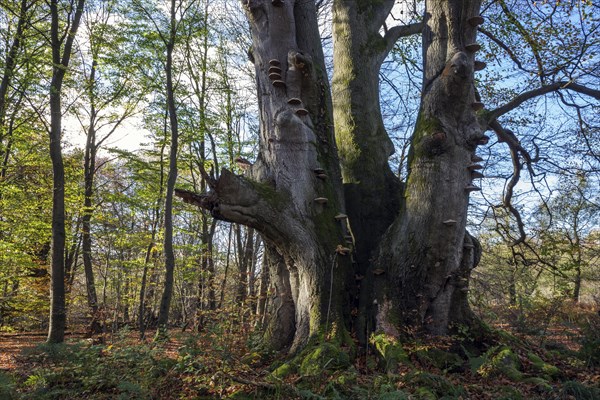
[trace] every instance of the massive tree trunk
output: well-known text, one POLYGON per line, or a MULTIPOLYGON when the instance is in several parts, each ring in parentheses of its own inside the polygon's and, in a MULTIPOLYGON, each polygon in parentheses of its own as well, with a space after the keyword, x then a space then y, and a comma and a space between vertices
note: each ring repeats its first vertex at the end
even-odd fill
MULTIPOLYGON (((254 45, 251 55, 256 67, 261 127, 257 160, 244 178, 223 169, 218 180, 211 182, 212 191, 206 196, 179 191, 182 198, 210 209, 214 217, 251 226, 261 233, 267 245, 275 249, 285 264, 281 277, 290 274, 284 287, 290 287, 293 302, 294 332, 291 350, 295 350, 307 342, 312 335, 323 333, 326 325, 336 324, 343 331, 341 301, 345 277, 349 271, 349 255, 344 248, 345 219, 336 220, 335 216, 344 210, 340 173, 333 136, 330 98, 316 18, 314 2, 252 0, 244 2, 251 27, 254 45)), ((280 320, 274 325, 290 320, 291 308, 284 313, 275 313, 272 317, 280 320)), ((289 339, 270 344, 277 349, 290 345, 289 339)))
POLYGON ((430 0, 426 2, 425 22, 426 26, 423 32, 424 77, 420 110, 413 136, 409 161, 409 172, 404 193, 404 202, 399 216, 382 241, 377 263, 382 272, 376 280, 378 308, 376 318, 378 329, 397 335, 399 324, 406 323, 436 334, 446 334, 453 325, 462 324, 469 326, 475 321, 467 303, 468 279, 472 268, 477 265, 480 253, 478 242, 465 231, 470 191, 479 190, 472 182, 477 169, 475 151, 478 145, 487 142, 475 112, 480 106, 475 97, 473 79, 474 54, 478 49, 475 40, 479 11, 480 1, 430 0))
POLYGON ((356 328, 359 339, 364 344, 367 339, 366 335, 373 327, 368 327, 373 292, 372 283, 373 277, 371 260, 382 236, 397 216, 400 208, 401 183, 389 167, 388 159, 394 151, 393 145, 384 127, 379 100, 379 73, 382 63, 399 37, 419 33, 423 24, 400 26, 385 31, 383 36, 379 33, 395 1, 389 0, 378 2, 362 2, 354 0, 335 0, 333 6, 334 68, 332 84, 335 128, 343 175, 347 209, 356 248, 355 272, 358 278, 360 302, 356 328))

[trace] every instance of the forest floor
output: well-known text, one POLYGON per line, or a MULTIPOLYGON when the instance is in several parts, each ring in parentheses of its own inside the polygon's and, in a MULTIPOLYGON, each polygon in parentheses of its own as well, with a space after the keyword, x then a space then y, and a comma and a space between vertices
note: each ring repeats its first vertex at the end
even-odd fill
POLYGON ((501 339, 483 354, 471 354, 465 349, 466 343, 456 339, 422 338, 396 346, 395 367, 386 371, 381 358, 374 354, 361 355, 345 363, 337 361, 335 353, 327 353, 331 347, 320 348, 325 357, 311 355, 308 369, 304 363, 288 369, 284 359, 274 354, 267 356, 249 350, 249 336, 230 323, 226 329, 219 325, 200 333, 171 330, 166 341, 152 341, 154 332, 149 332, 145 340, 140 340, 137 332, 126 330, 113 335, 89 338, 81 331, 68 332, 65 346, 53 347, 44 344, 46 332, 0 333, 0 400, 25 399, 215 399, 223 398, 244 399, 294 399, 467 400, 534 400, 600 400, 599 330, 585 331, 586 327, 599 328, 600 317, 595 313, 578 313, 578 320, 588 323, 584 327, 572 320, 538 326, 530 321, 527 326, 537 328, 524 332, 507 323, 496 324, 501 339), (460 357, 455 354, 458 347, 463 349, 460 357), (592 341, 581 340, 592 334, 592 341))

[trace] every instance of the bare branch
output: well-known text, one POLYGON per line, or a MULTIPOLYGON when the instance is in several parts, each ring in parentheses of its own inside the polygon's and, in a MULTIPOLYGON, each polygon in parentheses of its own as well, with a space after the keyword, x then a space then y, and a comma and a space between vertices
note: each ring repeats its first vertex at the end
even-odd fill
POLYGON ((600 101, 600 91, 572 82, 560 81, 549 85, 542 86, 536 89, 522 93, 514 99, 506 104, 491 111, 487 115, 488 123, 490 123, 499 117, 513 110, 525 102, 534 98, 553 92, 566 89, 590 96, 600 101))
POLYGON ((423 29, 423 23, 413 23, 415 24, 403 25, 395 26, 386 31, 384 38, 386 45, 385 49, 380 53, 379 58, 379 63, 383 62, 383 61, 394 47, 396 43, 400 38, 409 36, 421 33, 423 29))

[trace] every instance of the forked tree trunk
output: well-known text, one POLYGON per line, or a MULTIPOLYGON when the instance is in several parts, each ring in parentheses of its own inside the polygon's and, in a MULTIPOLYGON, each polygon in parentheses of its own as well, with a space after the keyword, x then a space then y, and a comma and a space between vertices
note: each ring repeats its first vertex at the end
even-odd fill
POLYGON ((377 327, 394 335, 400 322, 420 327, 433 334, 446 334, 452 326, 459 324, 470 326, 474 320, 467 302, 468 280, 471 269, 479 262, 480 248, 478 242, 465 231, 470 191, 478 190, 473 184, 474 158, 476 147, 486 141, 474 110, 476 106, 473 79, 476 27, 469 19, 479 15, 480 1, 430 0, 426 2, 426 26, 423 33, 424 63, 424 78, 422 99, 409 157, 409 172, 404 193, 404 203, 399 217, 387 233, 381 244, 378 265, 382 270, 376 282, 378 293, 377 327))
MULTIPOLYGON (((349 255, 338 254, 335 249, 344 244, 345 220, 337 221, 334 216, 344 211, 341 181, 332 128, 331 103, 317 23, 314 2, 292 1, 249 0, 244 2, 251 28, 254 46, 251 54, 256 67, 261 128, 257 161, 244 178, 223 170, 218 180, 211 183, 212 191, 205 196, 179 191, 180 196, 189 201, 210 209, 214 217, 248 225, 261 233, 267 245, 276 250, 285 266, 280 264, 282 287, 290 287, 294 310, 294 332, 291 350, 296 350, 308 341, 311 336, 323 332, 326 324, 336 324, 342 329, 341 299, 345 277, 349 272, 349 255), (289 273, 289 282, 284 281, 289 273)), ((287 326, 290 309, 283 313, 274 313, 270 326, 287 326)), ((273 347, 280 348, 290 345, 288 335, 269 336, 273 347)))

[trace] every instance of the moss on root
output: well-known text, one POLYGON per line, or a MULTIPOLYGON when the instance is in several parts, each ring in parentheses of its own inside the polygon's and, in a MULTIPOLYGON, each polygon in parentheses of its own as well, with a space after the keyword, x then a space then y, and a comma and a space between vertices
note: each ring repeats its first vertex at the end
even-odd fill
POLYGON ((328 335, 323 334, 315 335, 304 348, 304 349, 289 361, 277 367, 272 373, 273 376, 280 379, 297 373, 303 376, 320 376, 326 371, 339 371, 347 369, 352 366, 352 360, 355 355, 354 345, 347 331, 343 330, 338 331, 332 328, 328 335))
POLYGON ((558 377, 560 374, 560 370, 555 366, 545 362, 537 355, 533 353, 528 353, 527 357, 532 363, 533 367, 537 372, 541 373, 546 377, 550 379, 558 377))
POLYGON ((409 357, 402 345, 398 340, 383 333, 382 333, 372 335, 370 342, 375 346, 380 358, 380 367, 386 371, 394 371, 402 364, 410 365, 409 357))
POLYGON ((457 353, 449 352, 436 348, 428 348, 426 349, 420 349, 415 352, 415 355, 419 361, 424 365, 437 368, 443 371, 457 371, 462 369, 465 363, 465 362, 457 353))
POLYGON ((479 374, 485 377, 504 376, 513 381, 517 382, 523 380, 523 374, 520 370, 521 366, 518 358, 510 348, 505 346, 491 348, 486 354, 487 361, 482 364, 478 371, 479 374))

